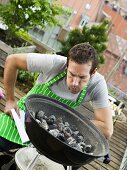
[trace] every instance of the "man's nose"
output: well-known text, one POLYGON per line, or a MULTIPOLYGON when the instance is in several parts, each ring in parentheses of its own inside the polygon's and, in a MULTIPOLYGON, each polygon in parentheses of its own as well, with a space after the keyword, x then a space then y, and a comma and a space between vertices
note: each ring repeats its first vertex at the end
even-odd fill
POLYGON ((73 84, 74 86, 78 86, 79 84, 79 78, 78 77, 74 77, 73 80, 73 84))

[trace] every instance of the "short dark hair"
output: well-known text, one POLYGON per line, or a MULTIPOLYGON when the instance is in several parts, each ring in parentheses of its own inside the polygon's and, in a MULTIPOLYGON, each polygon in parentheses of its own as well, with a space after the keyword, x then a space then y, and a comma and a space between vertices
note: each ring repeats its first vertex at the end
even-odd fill
POLYGON ((97 54, 95 49, 88 43, 82 43, 78 44, 72 47, 69 51, 67 59, 67 67, 68 65, 69 60, 72 60, 77 63, 80 64, 88 63, 90 61, 92 62, 92 66, 90 71, 91 75, 93 71, 97 68, 98 62, 97 54))

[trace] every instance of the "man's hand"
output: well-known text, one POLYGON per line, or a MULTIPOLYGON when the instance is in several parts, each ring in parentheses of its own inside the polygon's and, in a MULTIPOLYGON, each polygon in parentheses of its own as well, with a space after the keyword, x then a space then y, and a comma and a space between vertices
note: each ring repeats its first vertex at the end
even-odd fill
POLYGON ((19 109, 16 103, 18 103, 14 100, 9 100, 6 102, 5 109, 4 111, 6 111, 4 112, 12 116, 11 109, 13 109, 13 107, 18 114, 19 116, 19 109))

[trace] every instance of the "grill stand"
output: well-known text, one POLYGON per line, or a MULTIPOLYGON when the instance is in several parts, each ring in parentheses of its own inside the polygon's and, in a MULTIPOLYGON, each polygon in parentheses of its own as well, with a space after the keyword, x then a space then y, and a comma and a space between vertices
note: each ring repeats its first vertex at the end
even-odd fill
MULTIPOLYGON (((39 158, 40 154, 38 153, 37 153, 30 162, 27 167, 26 170, 33 170, 33 166, 34 167, 36 163, 39 158)), ((72 166, 67 166, 67 170, 72 170, 72 166)))

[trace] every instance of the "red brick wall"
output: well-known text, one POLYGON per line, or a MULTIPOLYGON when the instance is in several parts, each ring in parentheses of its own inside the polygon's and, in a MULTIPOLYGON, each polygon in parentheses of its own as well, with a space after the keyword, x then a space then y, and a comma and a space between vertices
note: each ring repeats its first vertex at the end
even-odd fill
MULTIPOLYGON (((113 85, 117 87, 124 92, 127 92, 127 75, 126 75, 122 72, 124 72, 125 64, 127 68, 127 64, 124 60, 120 65, 118 69, 115 72, 110 78, 107 82, 109 82, 113 84, 113 85)), ((108 75, 112 70, 114 66, 118 60, 118 58, 107 52, 106 51, 105 58, 105 64, 101 65, 98 71, 106 78, 107 75, 108 77, 108 75)))
POLYGON ((76 12, 73 16, 72 21, 71 19, 70 25, 73 29, 78 27, 81 19, 82 14, 84 14, 90 17, 90 21, 94 22, 96 20, 97 14, 101 4, 101 1, 99 0, 93 0, 95 1, 88 0, 82 1, 84 0, 62 0, 62 4, 65 6, 70 8, 73 9, 73 13, 75 10, 76 12), (86 5, 86 4, 90 4, 91 6, 90 10, 85 9, 86 5))
POLYGON ((5 4, 9 2, 11 0, 0 0, 0 3, 5 4))
POLYGON ((104 6, 104 10, 111 18, 112 23, 113 25, 111 31, 112 33, 118 35, 123 38, 126 39, 127 39, 127 32, 126 34, 127 26, 127 20, 124 19, 124 16, 122 16, 117 12, 112 10, 111 7, 107 6, 104 6))

